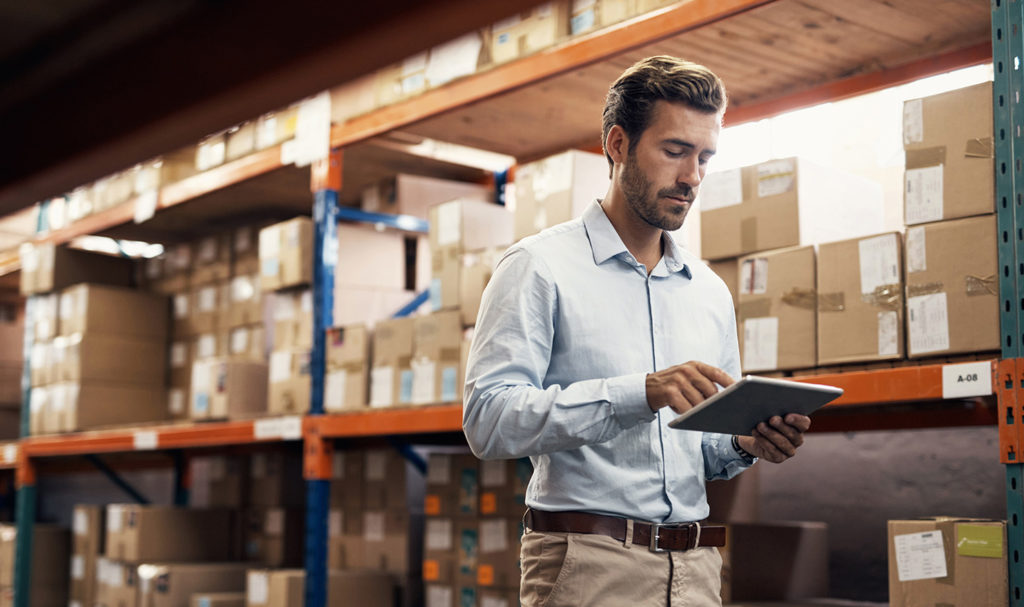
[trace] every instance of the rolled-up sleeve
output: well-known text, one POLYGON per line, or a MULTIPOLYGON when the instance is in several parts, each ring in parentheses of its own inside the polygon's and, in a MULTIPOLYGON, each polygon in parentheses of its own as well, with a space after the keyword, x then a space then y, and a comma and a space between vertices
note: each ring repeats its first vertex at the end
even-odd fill
POLYGON ((500 262, 483 294, 473 341, 468 358, 464 391, 463 429, 473 453, 483 459, 516 458, 568 450, 609 440, 625 429, 656 418, 646 401, 645 373, 579 381, 564 387, 556 385, 546 386, 544 381, 551 357, 558 307, 558 293, 550 272, 542 261, 528 251, 513 247, 500 262))

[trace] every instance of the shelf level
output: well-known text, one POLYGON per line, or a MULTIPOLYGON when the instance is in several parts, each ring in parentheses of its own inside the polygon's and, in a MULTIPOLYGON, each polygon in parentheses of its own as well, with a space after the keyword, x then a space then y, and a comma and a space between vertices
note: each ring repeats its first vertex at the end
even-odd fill
MULTIPOLYGON (((844 394, 827 407, 839 407, 851 405, 878 405, 890 403, 905 403, 944 400, 943 389, 943 370, 948 364, 923 364, 889 369, 880 369, 798 377, 792 379, 799 381, 831 385, 844 388, 844 394)), ((997 361, 979 361, 986 362, 994 375, 997 361)), ((991 390, 983 396, 991 396, 995 390, 991 390)))
POLYGON ((456 432, 462 432, 462 404, 451 404, 383 409, 364 412, 343 413, 309 417, 305 421, 305 429, 307 433, 316 433, 325 438, 342 438, 456 432))

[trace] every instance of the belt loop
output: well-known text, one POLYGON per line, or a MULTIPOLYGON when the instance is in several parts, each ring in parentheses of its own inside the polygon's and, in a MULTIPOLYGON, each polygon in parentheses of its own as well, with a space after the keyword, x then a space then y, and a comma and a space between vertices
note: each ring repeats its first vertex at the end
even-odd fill
POLYGON ((631 549, 633 541, 634 527, 634 521, 631 519, 626 519, 625 523, 626 525, 626 530, 624 542, 625 549, 631 549))
POLYGON ((699 521, 694 522, 696 532, 696 536, 692 548, 697 548, 701 544, 699 544, 701 532, 701 525, 699 521))
POLYGON ((528 506, 523 515, 522 520, 524 528, 524 532, 532 532, 532 511, 528 506))

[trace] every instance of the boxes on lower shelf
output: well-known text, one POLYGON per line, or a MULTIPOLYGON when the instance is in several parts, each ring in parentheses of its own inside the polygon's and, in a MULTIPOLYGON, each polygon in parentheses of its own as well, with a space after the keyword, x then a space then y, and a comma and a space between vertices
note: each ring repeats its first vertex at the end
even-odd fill
POLYGON ((190 509, 160 506, 144 506, 132 504, 112 504, 107 507, 106 534, 106 557, 117 561, 140 564, 147 563, 198 561, 226 561, 235 557, 233 530, 234 513, 225 509, 190 509))
MULTIPOLYGON (((32 530, 33 547, 29 581, 33 607, 66 607, 68 600, 69 580, 68 571, 70 539, 68 530, 55 525, 35 524, 32 530)), ((16 526, 8 524, 0 524, 0 589, 9 589, 13 586, 17 535, 16 526)))
POLYGON ((243 514, 245 518, 245 557, 249 560, 260 563, 268 567, 300 567, 303 561, 305 511, 301 508, 270 508, 268 509, 253 509, 243 514))
POLYGON ((245 590, 247 572, 251 565, 247 563, 176 563, 172 564, 143 564, 138 566, 139 594, 139 607, 180 607, 189 604, 192 595, 202 592, 240 592, 245 590))
MULTIPOLYGON (((360 607, 394 607, 397 586, 395 578, 386 572, 363 570, 329 571, 327 578, 327 606, 332 607, 341 607, 352 603, 352 598, 357 596, 360 607)), ((246 583, 246 607, 294 607, 303 604, 305 585, 305 572, 300 569, 280 569, 276 570, 252 569, 248 571, 246 583)))
POLYGON ((300 414, 309 410, 311 395, 311 372, 310 368, 311 352, 307 347, 287 350, 278 350, 271 353, 270 360, 267 411, 276 414, 300 414))

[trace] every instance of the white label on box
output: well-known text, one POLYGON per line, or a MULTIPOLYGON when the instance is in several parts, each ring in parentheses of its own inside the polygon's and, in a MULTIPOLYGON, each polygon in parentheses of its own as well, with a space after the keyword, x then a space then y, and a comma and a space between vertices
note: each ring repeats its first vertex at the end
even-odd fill
POLYGON ((112 504, 107 507, 107 530, 114 533, 118 533, 122 530, 123 510, 123 506, 121 505, 112 504))
POLYGON ((508 549, 508 531, 506 519, 502 518, 501 519, 483 520, 480 523, 480 536, 479 547, 481 553, 488 553, 504 551, 508 549))
POLYGON ((796 167, 793 159, 771 161, 758 165, 757 169, 758 177, 758 197, 763 198, 788 192, 794 189, 796 177, 796 167))
POLYGON ((943 220, 943 165, 905 170, 905 218, 907 224, 916 224, 943 220))
POLYGON ((906 231, 906 239, 907 273, 927 271, 926 236, 924 227, 908 227, 906 231))
POLYGON ((199 311, 206 312, 213 312, 216 308, 217 287, 211 286, 201 288, 198 294, 198 305, 199 311))
POLYGON ((262 259, 274 259, 279 257, 280 253, 280 226, 271 226, 261 230, 259 234, 259 257, 262 259))
POLYGON ((461 203, 457 201, 442 204, 437 206, 437 240, 439 246, 443 246, 456 244, 460 241, 461 230, 462 208, 461 203))
POLYGON ((269 377, 271 383, 275 383, 288 380, 291 374, 291 361, 292 353, 289 351, 276 351, 271 353, 269 369, 269 377))
POLYGON ((133 433, 133 444, 135 450, 152 450, 158 448, 158 435, 156 431, 137 431, 133 433))
POLYGON ((176 368, 184 366, 187 361, 187 350, 188 346, 186 342, 173 342, 171 348, 171 366, 176 368))
POLYGON ((4 446, 2 455, 3 457, 3 461, 8 464, 12 464, 17 462, 18 452, 18 446, 15 444, 9 444, 4 446))
POLYGON ((76 509, 73 514, 73 531, 74 535, 85 536, 89 534, 88 516, 86 512, 82 510, 76 509))
POLYGON ((341 451, 334 451, 332 458, 332 474, 331 478, 334 480, 343 480, 345 477, 345 453, 341 451))
POLYGON ((887 234, 875 237, 863 239, 858 242, 859 250, 860 281, 862 294, 871 295, 880 286, 900 284, 900 275, 897 234, 887 234))
POLYGON ((947 399, 954 398, 964 398, 989 395, 993 393, 990 362, 982 361, 957 364, 948 364, 943 366, 943 398, 947 399))
POLYGON ((339 509, 331 509, 329 512, 329 537, 333 538, 342 536, 343 532, 343 512, 339 509))
POLYGON ((125 586, 125 566, 119 563, 111 563, 111 566, 108 570, 108 584, 113 587, 118 588, 125 586))
POLYGON ((946 350, 950 348, 948 324, 947 301, 945 292, 907 298, 907 303, 909 350, 911 355, 946 350))
POLYGON ((249 571, 247 579, 247 604, 266 604, 268 601, 268 584, 267 573, 254 571, 249 571))
POLYGON ((149 220, 154 216, 158 206, 158 193, 156 189, 152 189, 141 193, 136 197, 134 205, 133 219, 134 223, 139 224, 149 220))
POLYGON ((743 370, 772 370, 777 368, 778 336, 778 317, 762 317, 745 319, 743 324, 744 340, 743 370))
POLYGON ((411 361, 413 375, 412 394, 412 403, 417 404, 427 404, 439 401, 436 395, 436 362, 429 359, 419 359, 411 361))
POLYGON ((379 542, 384 541, 385 533, 385 516, 383 512, 366 512, 364 515, 364 540, 368 542, 379 542))
POLYGON ((292 139, 282 143, 280 147, 280 161, 282 165, 288 165, 295 164, 298 151, 296 139, 292 139))
POLYGON ((452 528, 452 520, 445 518, 428 518, 426 522, 425 537, 425 550, 452 550, 453 546, 452 537, 453 533, 452 528))
POLYGON ((241 327, 232 330, 230 338, 230 354, 242 354, 249 351, 250 335, 250 330, 245 327, 241 327))
POLYGON ((699 196, 699 206, 702 212, 737 205, 742 203, 742 173, 740 168, 728 170, 709 174, 700 185, 699 196))
POLYGON ((450 472, 452 459, 451 456, 443 454, 435 454, 430 457, 427 474, 427 485, 448 485, 451 481, 451 476, 450 472))
POLYGON ((189 313, 189 299, 187 294, 176 294, 173 301, 175 317, 177 319, 182 319, 187 317, 189 313))
POLYGON ((506 472, 507 466, 507 462, 503 460, 486 460, 481 462, 481 478, 480 476, 481 485, 485 487, 503 487, 507 482, 507 476, 506 472))
POLYGON ((386 407, 395 403, 393 392, 394 368, 390 366, 383 367, 375 367, 371 369, 371 407, 386 407))
POLYGON ((284 534, 284 520, 285 516, 283 510, 279 508, 275 508, 267 511, 263 531, 265 535, 272 536, 279 536, 284 534))
POLYGON ((191 377, 192 385, 191 387, 193 392, 203 392, 209 390, 211 367, 210 363, 203 361, 198 361, 193 364, 191 377))
POLYGON ((426 607, 451 607, 453 604, 453 587, 432 584, 427 586, 426 591, 426 607))
POLYGON ((336 411, 343 410, 346 403, 344 402, 346 390, 347 374, 345 370, 334 371, 328 372, 325 378, 324 399, 324 409, 328 411, 336 411))
POLYGON ((904 582, 917 580, 943 578, 947 576, 946 562, 941 530, 893 536, 899 581, 904 582))
POLYGON ((232 279, 231 286, 231 298, 233 302, 245 302, 254 298, 256 294, 256 290, 254 282, 249 276, 240 276, 232 279))
POLYGON ((217 351, 216 344, 216 336, 212 334, 204 334, 199 337, 197 343, 197 354, 199 358, 208 358, 216 356, 217 351))
POLYGON ((894 311, 880 311, 878 314, 878 356, 896 356, 898 353, 898 314, 894 311))
POLYGON ((768 263, 767 259, 761 258, 744 260, 740 270, 740 279, 739 290, 740 294, 765 294, 767 290, 767 279, 768 263))
POLYGON ((903 108, 903 141, 904 145, 922 142, 924 138, 923 131, 923 99, 910 100, 905 102, 903 108))
POLYGON ((72 556, 71 563, 71 578, 75 580, 83 580, 85 572, 85 560, 83 555, 77 554, 72 556))
POLYGON ((382 481, 386 480, 387 451, 367 451, 365 454, 365 479, 368 481, 382 481))

